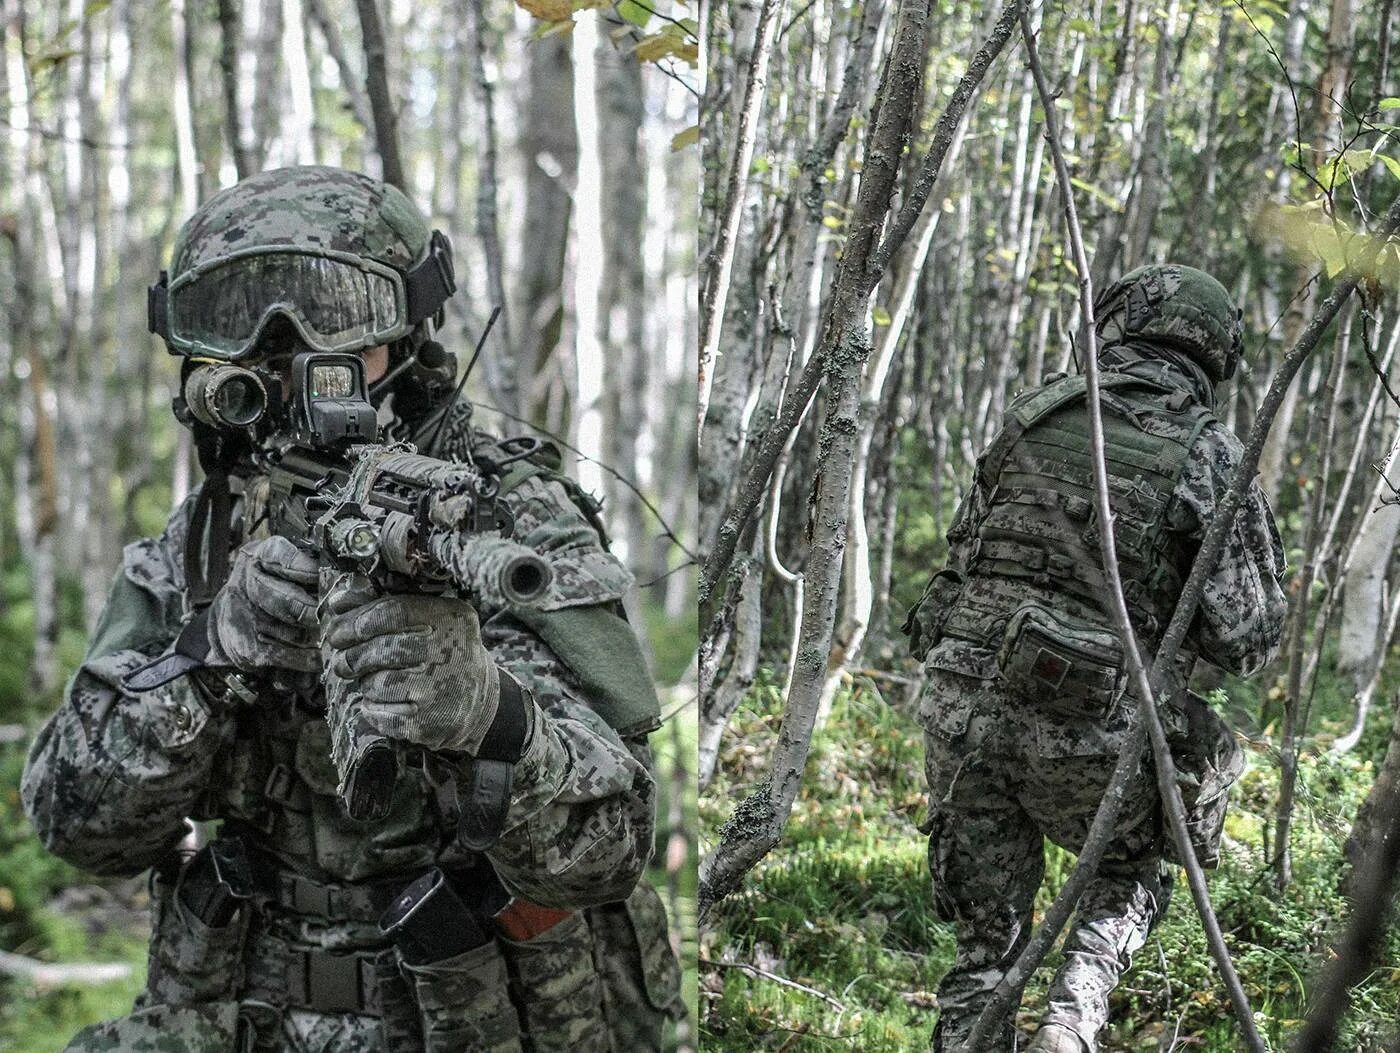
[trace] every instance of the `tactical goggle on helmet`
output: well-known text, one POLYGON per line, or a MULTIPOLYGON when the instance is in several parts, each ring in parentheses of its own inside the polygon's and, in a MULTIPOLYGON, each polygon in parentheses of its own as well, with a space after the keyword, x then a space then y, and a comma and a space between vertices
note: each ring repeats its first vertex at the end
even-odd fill
POLYGON ((303 246, 269 245, 239 250, 197 265, 170 282, 166 270, 148 291, 148 328, 163 338, 173 353, 235 362, 251 354, 273 315, 286 317, 309 349, 327 352, 350 352, 398 340, 439 310, 456 289, 450 243, 443 233, 434 229, 424 257, 406 271, 352 253, 303 246))

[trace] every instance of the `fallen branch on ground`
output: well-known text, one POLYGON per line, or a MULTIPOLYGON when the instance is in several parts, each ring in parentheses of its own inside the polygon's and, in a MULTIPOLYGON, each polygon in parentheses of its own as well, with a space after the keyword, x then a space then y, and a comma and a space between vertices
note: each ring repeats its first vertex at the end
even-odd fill
POLYGON ((701 957, 697 963, 702 967, 722 968, 739 970, 753 976, 763 978, 818 998, 844 1014, 847 1007, 837 999, 817 989, 802 984, 748 963, 741 963, 717 961, 701 957))
POLYGON ((133 967, 126 963, 48 963, 10 952, 0 951, 0 974, 24 981, 40 992, 67 985, 95 986, 127 979, 133 975, 133 967))

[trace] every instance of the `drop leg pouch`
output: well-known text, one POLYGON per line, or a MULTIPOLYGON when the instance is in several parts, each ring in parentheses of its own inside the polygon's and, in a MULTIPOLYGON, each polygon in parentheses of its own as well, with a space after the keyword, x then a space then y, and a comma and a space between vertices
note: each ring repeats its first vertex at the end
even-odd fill
POLYGON ((680 967, 670 945, 666 911, 656 890, 643 878, 626 901, 588 909, 588 924, 593 932, 595 961, 603 988, 603 1002, 614 1053, 660 1053, 667 1019, 682 1020, 687 1012, 680 996, 680 967))
POLYGON ((419 1008, 425 1053, 524 1053, 519 1016, 511 999, 507 964, 495 940, 459 954, 427 965, 399 962, 404 976, 410 983, 419 1008))
POLYGON ((524 940, 497 936, 510 974, 515 1001, 524 1020, 531 1053, 610 1053, 611 1045, 604 1013, 603 991, 593 958, 593 938, 582 913, 575 912, 553 926, 524 940))

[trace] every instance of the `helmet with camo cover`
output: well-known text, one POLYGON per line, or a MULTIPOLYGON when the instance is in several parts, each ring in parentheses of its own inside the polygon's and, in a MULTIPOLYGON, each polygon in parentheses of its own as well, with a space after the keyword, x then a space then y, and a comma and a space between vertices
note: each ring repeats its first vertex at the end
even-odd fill
POLYGON ((1242 351, 1242 316, 1226 289, 1211 275, 1187 265, 1169 264, 1142 266, 1122 276, 1097 298, 1095 312, 1098 334, 1106 346, 1136 338, 1180 351, 1199 365, 1215 383, 1227 380, 1234 374, 1242 351))
MULTIPOLYGON (((362 174, 325 166, 301 166, 262 172, 222 191, 201 206, 181 228, 173 249, 170 268, 150 290, 149 323, 175 355, 233 362, 261 357, 287 338, 313 350, 355 352, 387 343, 398 362, 414 354, 431 333, 428 325, 455 289, 450 244, 398 188, 362 174)), ((420 380, 440 389, 455 374, 455 358, 439 353, 420 380)))

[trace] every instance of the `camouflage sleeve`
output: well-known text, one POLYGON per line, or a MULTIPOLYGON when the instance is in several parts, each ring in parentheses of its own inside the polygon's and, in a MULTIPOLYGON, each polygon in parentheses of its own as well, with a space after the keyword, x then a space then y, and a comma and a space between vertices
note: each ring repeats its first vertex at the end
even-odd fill
POLYGON ((509 619, 500 619, 483 626, 485 642, 499 663, 535 697, 534 726, 515 772, 515 788, 504 834, 489 854, 499 874, 512 891, 541 904, 573 908, 626 898, 641 873, 651 853, 657 795, 645 737, 624 740, 580 696, 568 671, 537 637, 509 619))
MULTIPOLYGON (((1278 653, 1287 605, 1281 585, 1285 568, 1282 543, 1265 495, 1253 482, 1213 573, 1206 583, 1191 634, 1200 656, 1239 676, 1252 676, 1278 653)), ((1241 457, 1241 443, 1222 423, 1214 422, 1207 426, 1192 449, 1174 496, 1186 514, 1185 528, 1195 540, 1201 539, 1241 457)))
POLYGON ((178 631, 182 614, 181 573, 178 556, 188 504, 178 512, 162 537, 129 544, 82 666, 67 686, 63 703, 41 729, 29 753, 21 785, 23 804, 46 848, 74 864, 97 873, 135 874, 151 865, 179 841, 207 781, 228 721, 217 719, 186 677, 141 695, 127 695, 117 686, 122 675, 166 648, 178 631))
MULTIPOLYGON (((624 738, 601 715, 608 707, 582 687, 583 679, 536 631, 503 613, 483 611, 483 640, 500 665, 535 697, 534 726, 515 772, 515 790, 503 837, 489 853, 503 880, 514 891, 538 903, 572 908, 625 899, 651 856, 657 795, 646 738, 641 734, 624 738)), ((514 537, 546 558, 555 573, 545 608, 580 609, 618 601, 632 581, 629 573, 608 553, 561 483, 538 476, 521 483, 507 495, 516 519, 514 537)), ((587 641, 565 640, 578 662, 588 657, 587 641)))

